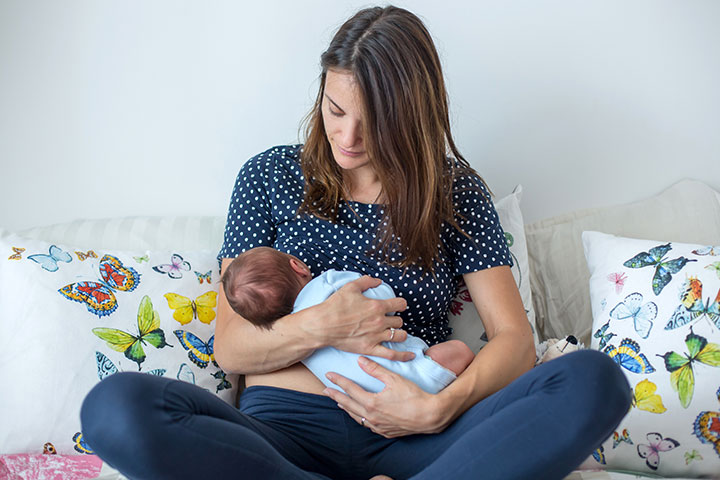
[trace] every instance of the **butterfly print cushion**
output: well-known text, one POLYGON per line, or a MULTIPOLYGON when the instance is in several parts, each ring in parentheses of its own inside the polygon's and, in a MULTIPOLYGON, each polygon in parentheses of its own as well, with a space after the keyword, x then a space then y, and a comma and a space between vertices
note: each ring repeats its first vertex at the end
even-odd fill
POLYGON ((670 241, 641 240, 618 237, 597 232, 583 232, 583 241, 590 274, 590 294, 593 317, 592 348, 601 350, 613 359, 625 374, 632 388, 632 407, 613 435, 601 445, 604 464, 591 457, 584 463, 586 467, 630 470, 674 477, 712 476, 720 472, 720 314, 720 279, 714 267, 716 246, 684 244, 670 241))
POLYGON ((27 239, 7 233, 0 236, 0 251, 6 252, 0 259, 0 357, 4 366, 0 371, 3 388, 21 394, 0 396, 0 423, 3 433, 0 437, 0 452, 39 453, 49 443, 58 454, 93 455, 92 448, 84 442, 79 420, 79 410, 85 395, 96 383, 119 372, 138 372, 191 382, 231 403, 237 392, 237 377, 223 372, 214 361, 213 349, 219 275, 216 251, 109 251, 96 244, 85 248, 27 239))

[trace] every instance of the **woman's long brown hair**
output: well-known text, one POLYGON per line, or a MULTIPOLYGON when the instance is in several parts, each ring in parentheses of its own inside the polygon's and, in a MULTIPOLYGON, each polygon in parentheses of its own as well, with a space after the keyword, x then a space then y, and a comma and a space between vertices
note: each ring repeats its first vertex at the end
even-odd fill
POLYGON ((298 213, 308 213, 327 220, 336 221, 339 203, 347 201, 341 169, 335 161, 324 128, 321 109, 327 70, 352 72, 363 100, 363 141, 369 160, 380 180, 385 200, 384 217, 373 249, 385 262, 401 267, 417 265, 427 272, 434 272, 433 264, 440 254, 440 239, 444 221, 461 232, 456 220, 459 215, 453 207, 453 180, 460 174, 476 174, 455 146, 450 129, 447 94, 438 55, 431 37, 421 20, 407 10, 391 6, 363 9, 342 25, 321 57, 320 89, 313 108, 306 119, 305 143, 301 156, 301 164, 305 179, 305 194, 298 213), (394 247, 402 254, 400 259, 391 262, 390 253, 394 247), (451 154, 457 162, 449 159, 451 154))

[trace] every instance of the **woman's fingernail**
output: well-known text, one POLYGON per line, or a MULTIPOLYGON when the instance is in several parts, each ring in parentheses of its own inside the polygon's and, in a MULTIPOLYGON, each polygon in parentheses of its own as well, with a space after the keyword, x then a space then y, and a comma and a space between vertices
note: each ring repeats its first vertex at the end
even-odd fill
POLYGON ((322 392, 324 395, 329 396, 330 392, 328 388, 327 388, 322 391, 322 392))
POLYGON ((362 356, 360 356, 358 360, 359 364, 363 366, 367 366, 369 362, 370 361, 366 358, 362 356))

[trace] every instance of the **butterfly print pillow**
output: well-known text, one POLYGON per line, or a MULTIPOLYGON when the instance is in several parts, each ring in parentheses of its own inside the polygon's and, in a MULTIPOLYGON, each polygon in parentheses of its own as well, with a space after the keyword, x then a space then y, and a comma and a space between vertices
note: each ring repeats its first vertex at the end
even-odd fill
POLYGON ((47 443, 59 454, 94 454, 84 441, 79 420, 79 410, 85 395, 96 383, 120 372, 138 372, 191 382, 232 404, 237 391, 237 376, 224 373, 215 362, 213 349, 219 275, 216 251, 124 251, 103 249, 101 245, 78 248, 58 243, 31 240, 6 232, 0 232, 0 251, 8 252, 0 258, 0 346, 4 366, 1 370, 3 388, 21 395, 0 395, 0 423, 3 433, 0 437, 0 453, 39 453, 47 443))
POLYGON ((618 237, 597 232, 583 232, 583 243, 590 273, 590 295, 593 317, 592 346, 610 356, 627 377, 632 389, 632 407, 611 438, 602 444, 605 464, 601 465, 591 457, 584 463, 586 467, 619 469, 650 473, 673 477, 711 476, 720 472, 720 420, 718 396, 720 392, 720 280, 713 267, 715 247, 686 244, 665 240, 642 240, 618 237))

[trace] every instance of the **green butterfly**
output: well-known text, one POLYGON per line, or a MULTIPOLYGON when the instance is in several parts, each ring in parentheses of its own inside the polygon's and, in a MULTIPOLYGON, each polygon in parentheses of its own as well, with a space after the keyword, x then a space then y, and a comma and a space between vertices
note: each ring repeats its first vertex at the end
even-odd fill
POLYGON ((670 242, 650 249, 649 252, 641 252, 623 263, 624 266, 630 268, 643 268, 649 266, 655 266, 655 272, 652 281, 653 292, 657 296, 672 279, 672 275, 677 273, 689 262, 694 262, 698 260, 688 259, 682 256, 672 260, 665 260, 665 256, 672 248, 670 242))
POLYGON ((718 262, 714 262, 706 266, 705 268, 712 271, 713 270, 715 270, 716 275, 717 273, 718 278, 720 278, 720 261, 718 262))
POLYGON ((139 371, 146 357, 142 345, 147 343, 157 348, 162 348, 166 346, 173 346, 166 343, 164 333, 160 328, 160 320, 158 312, 154 310, 149 296, 144 296, 141 301, 139 306, 137 318, 139 336, 135 336, 120 330, 111 328, 95 328, 91 331, 101 339, 107 342, 107 345, 114 350, 123 353, 129 359, 137 363, 139 371))
POLYGON ((699 362, 709 366, 720 367, 720 345, 713 343, 709 343, 706 338, 699 335, 694 334, 691 327, 691 329, 685 340, 689 353, 683 356, 673 351, 665 353, 664 355, 657 355, 664 359, 667 371, 671 373, 671 384, 674 390, 679 393, 679 397, 681 404, 684 408, 688 407, 693 396, 695 381, 693 367, 693 362, 699 362))

